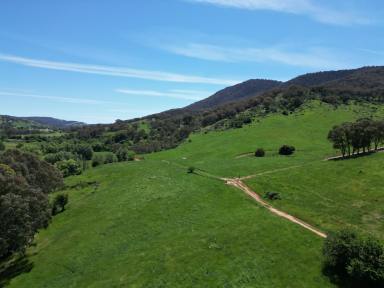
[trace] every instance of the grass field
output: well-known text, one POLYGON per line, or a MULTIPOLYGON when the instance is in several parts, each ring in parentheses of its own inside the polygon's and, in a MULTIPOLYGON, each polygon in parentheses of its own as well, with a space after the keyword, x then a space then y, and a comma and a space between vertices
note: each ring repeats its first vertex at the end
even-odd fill
POLYGON ((125 164, 105 165, 90 171, 86 175, 70 179, 70 183, 95 180, 100 181, 100 186, 96 192, 93 187, 70 191, 71 202, 67 211, 56 217, 49 229, 39 234, 36 247, 30 250, 34 267, 30 273, 21 275, 13 281, 11 287, 286 287, 286 283, 291 283, 292 287, 327 287, 330 283, 321 275, 320 256, 322 240, 294 225, 270 214, 233 188, 225 186, 220 181, 187 174, 184 169, 158 161, 150 160, 125 164))
POLYGON ((56 216, 49 228, 39 233, 35 246, 27 251, 34 266, 30 273, 23 274, 12 280, 10 287, 334 287, 321 272, 321 251, 323 240, 299 226, 273 215, 235 188, 224 185, 223 181, 186 173, 186 167, 195 166, 219 177, 245 176, 294 166, 295 168, 259 176, 245 181, 257 192, 278 191, 282 196, 282 200, 274 201, 273 205, 299 217, 324 230, 329 231, 350 225, 383 237, 383 205, 384 199, 382 166, 384 153, 345 161, 322 161, 325 157, 336 155, 326 137, 328 130, 335 124, 365 116, 382 116, 384 109, 371 106, 343 106, 338 109, 313 102, 306 109, 288 116, 274 115, 259 119, 243 129, 193 134, 191 140, 172 150, 146 155, 144 161, 104 165, 88 171, 83 175, 67 179, 67 185, 74 185, 82 181, 96 181, 101 184, 96 190, 93 185, 83 188, 69 190, 70 204, 65 212, 56 216), (292 144, 298 151, 291 157, 277 156, 277 149, 283 144, 292 144), (261 146, 267 150, 267 157, 237 156, 252 151, 261 146))

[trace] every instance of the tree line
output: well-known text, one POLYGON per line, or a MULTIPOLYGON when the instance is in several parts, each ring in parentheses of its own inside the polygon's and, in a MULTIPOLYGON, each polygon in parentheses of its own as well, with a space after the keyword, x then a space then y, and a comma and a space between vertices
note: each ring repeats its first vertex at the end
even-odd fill
POLYGON ((34 235, 39 229, 47 227, 51 218, 52 212, 52 208, 47 195, 63 186, 63 181, 62 174, 55 167, 44 161, 38 159, 35 155, 16 150, 8 150, 0 154, 0 260, 5 258, 16 252, 24 252, 27 246, 32 243, 34 235))
POLYGON ((365 118, 352 123, 350 122, 346 122, 335 126, 328 132, 328 140, 332 142, 334 148, 340 150, 343 157, 348 156, 352 156, 360 153, 361 152, 377 151, 380 145, 384 144, 384 120, 376 120, 365 118))

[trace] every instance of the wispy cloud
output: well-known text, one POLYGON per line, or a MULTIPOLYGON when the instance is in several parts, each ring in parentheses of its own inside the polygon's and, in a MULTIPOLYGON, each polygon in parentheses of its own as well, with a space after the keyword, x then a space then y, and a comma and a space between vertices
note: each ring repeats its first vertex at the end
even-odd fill
POLYGON ((56 70, 84 73, 120 77, 136 78, 150 80, 171 82, 192 83, 212 84, 221 85, 232 85, 241 82, 236 80, 215 78, 180 74, 157 71, 142 70, 129 68, 108 66, 94 65, 74 63, 50 61, 37 59, 28 58, 11 55, 0 54, 0 61, 18 64, 25 66, 56 70))
POLYGON ((100 105, 110 104, 121 105, 125 103, 97 100, 93 99, 79 98, 66 97, 56 96, 42 95, 26 93, 17 93, 5 91, 0 91, 0 96, 17 97, 31 98, 49 100, 57 102, 66 103, 79 104, 100 105))
POLYGON ((186 0, 190 2, 206 3, 214 5, 231 7, 240 9, 255 10, 268 10, 285 13, 301 15, 305 15, 319 22, 336 25, 368 24, 373 22, 366 17, 360 16, 355 11, 341 11, 335 8, 329 8, 321 5, 310 0, 186 0))
POLYGON ((163 91, 143 90, 121 89, 116 89, 116 92, 135 96, 141 96, 166 97, 179 99, 190 100, 200 100, 209 96, 214 93, 206 91, 188 90, 175 90, 163 91))
POLYGON ((348 66, 344 63, 332 52, 324 48, 314 47, 315 48, 310 48, 305 51, 296 52, 288 51, 278 47, 252 48, 224 47, 213 45, 197 43, 187 43, 187 44, 163 46, 162 48, 168 51, 176 54, 199 59, 226 62, 274 62, 287 65, 311 68, 320 69, 332 69, 343 68, 348 66))

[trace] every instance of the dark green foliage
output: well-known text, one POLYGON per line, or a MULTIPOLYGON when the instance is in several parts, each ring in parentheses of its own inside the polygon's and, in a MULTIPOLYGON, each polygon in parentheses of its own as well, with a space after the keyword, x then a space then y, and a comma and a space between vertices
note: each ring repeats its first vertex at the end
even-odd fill
POLYGON ((194 172, 196 168, 192 166, 191 166, 187 168, 187 173, 191 174, 194 173, 194 172))
POLYGON ((119 162, 126 161, 133 161, 134 159, 134 152, 131 151, 125 147, 121 147, 116 151, 116 155, 119 162))
POLYGON ((104 160, 104 164, 107 164, 117 162, 118 160, 115 154, 111 152, 110 152, 106 154, 105 155, 104 160))
POLYGON ((280 195, 278 192, 266 192, 264 196, 266 199, 273 200, 281 200, 281 196, 280 195))
POLYGON ((65 177, 76 175, 80 175, 82 173, 81 166, 78 161, 71 159, 67 160, 60 161, 56 163, 56 167, 62 172, 64 178, 65 177))
POLYGON ((284 145, 279 148, 279 154, 282 155, 292 155, 295 151, 295 147, 293 146, 288 145, 284 145))
POLYGON ((361 150, 364 154, 364 152, 369 152, 372 148, 376 151, 379 147, 379 145, 384 143, 384 120, 375 121, 371 119, 361 119, 353 123, 347 122, 337 126, 335 126, 329 131, 328 136, 329 141, 333 142, 333 147, 340 150, 342 156, 351 156, 355 154, 359 154, 361 150))
POLYGON ((100 165, 104 164, 104 157, 101 155, 94 155, 92 159, 92 167, 96 167, 100 165))
POLYGON ((3 163, 9 166, 19 175, 25 178, 29 185, 35 188, 41 189, 44 193, 48 193, 53 191, 59 188, 63 185, 63 180, 60 171, 50 164, 45 161, 41 161, 34 155, 29 153, 25 153, 21 151, 13 149, 14 150, 8 150, 0 155, 0 163, 3 163))
POLYGON ((60 193, 61 194, 56 195, 53 201, 52 206, 52 215, 55 215, 65 210, 65 206, 68 202, 68 194, 64 194, 60 193))
POLYGON ((77 146, 75 149, 76 153, 80 156, 82 160, 91 160, 93 155, 93 150, 91 146, 86 144, 84 144, 77 146))
POLYGON ((356 234, 356 232, 349 230, 343 230, 333 235, 330 235, 326 240, 324 244, 323 253, 325 258, 324 263, 326 272, 334 277, 337 277, 339 281, 345 282, 354 287, 383 287, 384 283, 384 246, 378 240, 371 237, 363 237, 356 234))
POLYGON ((6 164, 0 164, 0 258, 8 256, 14 252, 23 251, 31 242, 35 233, 41 228, 47 227, 50 219, 50 211, 48 198, 46 193, 57 188, 54 184, 58 185, 62 182, 56 180, 42 179, 38 181, 34 178, 43 175, 56 175, 55 167, 37 162, 44 162, 30 156, 7 151, 5 157, 0 159, 1 162, 12 160, 13 167, 17 168, 16 170, 6 164), (49 169, 54 170, 54 173, 42 172, 45 169, 49 169), (40 183, 42 187, 38 186, 40 183))
POLYGON ((5 144, 1 141, 0 142, 0 151, 4 151, 6 147, 5 148, 5 144))
POLYGON ((265 150, 262 148, 258 148, 255 152, 255 157, 264 157, 265 155, 265 150))
POLYGON ((44 156, 44 160, 51 164, 55 164, 55 163, 60 161, 72 159, 76 159, 77 157, 73 153, 65 151, 61 151, 56 153, 51 153, 47 154, 44 156))

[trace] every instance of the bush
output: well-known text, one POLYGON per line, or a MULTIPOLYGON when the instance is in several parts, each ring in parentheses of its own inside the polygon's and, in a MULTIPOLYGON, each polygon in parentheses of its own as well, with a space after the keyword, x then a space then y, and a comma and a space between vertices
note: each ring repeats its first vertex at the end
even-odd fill
POLYGON ((72 159, 68 160, 60 161, 56 163, 56 167, 62 172, 64 178, 65 177, 76 175, 80 175, 82 173, 81 166, 78 162, 72 159))
POLYGON ((258 148, 255 152, 255 157, 264 157, 265 155, 265 150, 262 148, 258 148))
POLYGON ((264 197, 267 199, 272 200, 281 200, 281 197, 279 193, 277 192, 266 192, 264 197))
POLYGON ((106 154, 104 160, 104 164, 107 164, 117 162, 118 160, 115 154, 111 152, 111 153, 106 154))
POLYGON ((6 147, 5 148, 5 144, 1 141, 0 142, 0 151, 4 151, 6 147))
POLYGON ((349 230, 343 230, 333 235, 330 235, 325 241, 323 250, 325 271, 330 275, 336 278, 340 281, 346 282, 347 286, 351 287, 352 283, 358 287, 384 287, 384 246, 378 240, 371 237, 362 237, 356 234, 356 232, 349 230))
POLYGON ((188 166, 187 173, 191 173, 189 174, 194 173, 195 169, 195 167, 191 166, 189 168, 188 166))
POLYGON ((98 154, 99 155, 94 155, 92 159, 92 167, 96 167, 100 165, 104 164, 104 157, 102 155, 98 154))
POLYGON ((279 152, 280 155, 291 155, 295 152, 295 148, 294 146, 284 145, 280 147, 279 152))
POLYGON ((133 161, 135 156, 134 152, 131 151, 124 147, 120 147, 116 152, 116 156, 117 156, 119 162, 126 161, 133 161))
POLYGON ((59 194, 55 196, 52 206, 52 215, 55 215, 59 213, 59 212, 63 212, 65 210, 65 206, 68 202, 68 194, 59 194))
POLYGON ((61 151, 57 153, 49 153, 44 156, 44 160, 51 164, 54 164, 60 161, 62 161, 72 159, 76 159, 76 157, 73 153, 64 151, 61 151))

